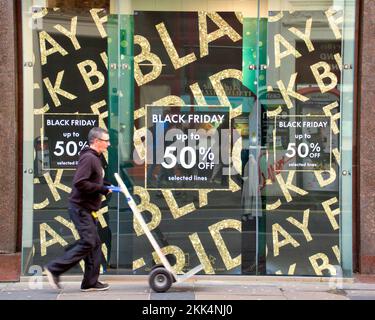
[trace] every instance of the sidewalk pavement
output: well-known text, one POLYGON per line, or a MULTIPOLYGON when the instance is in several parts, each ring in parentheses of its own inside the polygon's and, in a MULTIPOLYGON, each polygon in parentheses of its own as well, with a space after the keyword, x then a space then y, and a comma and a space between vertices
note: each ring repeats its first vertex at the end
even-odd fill
POLYGON ((110 283, 110 290, 101 292, 80 292, 80 276, 67 276, 62 278, 62 290, 55 290, 51 288, 47 281, 46 277, 42 277, 37 281, 30 277, 23 277, 20 282, 12 283, 0 283, 0 300, 375 300, 375 276, 358 276, 348 279, 331 279, 316 277, 286 277, 280 276, 276 277, 254 276, 195 276, 186 282, 174 284, 167 293, 155 293, 149 288, 147 276, 101 276, 100 281, 110 283))

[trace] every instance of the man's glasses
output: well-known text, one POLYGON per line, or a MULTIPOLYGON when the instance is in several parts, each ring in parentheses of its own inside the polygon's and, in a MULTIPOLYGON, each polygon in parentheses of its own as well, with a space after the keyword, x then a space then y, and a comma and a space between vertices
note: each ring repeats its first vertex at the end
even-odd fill
POLYGON ((108 143, 111 141, 109 139, 105 139, 97 138, 97 139, 108 143))

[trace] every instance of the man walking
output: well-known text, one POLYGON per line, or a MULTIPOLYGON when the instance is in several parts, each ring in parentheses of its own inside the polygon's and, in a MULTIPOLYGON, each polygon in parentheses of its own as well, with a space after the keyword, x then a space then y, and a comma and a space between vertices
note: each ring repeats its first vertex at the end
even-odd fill
POLYGON ((97 229, 97 222, 96 211, 100 209, 102 195, 106 195, 110 191, 105 187, 103 179, 104 175, 104 171, 101 162, 100 157, 110 144, 108 132, 101 128, 96 127, 91 129, 88 135, 89 146, 81 151, 77 168, 73 180, 73 186, 72 191, 69 197, 69 215, 77 230, 80 237, 79 241, 61 257, 52 261, 45 266, 45 270, 49 283, 56 289, 60 289, 59 280, 59 276, 77 264, 80 260, 84 259, 85 267, 84 276, 81 285, 81 291, 103 291, 109 289, 109 285, 98 281, 100 269, 100 264, 102 260, 101 243, 97 229))

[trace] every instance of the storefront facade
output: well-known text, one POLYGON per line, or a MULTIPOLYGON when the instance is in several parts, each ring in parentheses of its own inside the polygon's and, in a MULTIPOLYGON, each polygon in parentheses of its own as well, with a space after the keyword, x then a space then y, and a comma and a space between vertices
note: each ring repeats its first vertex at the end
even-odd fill
MULTIPOLYGON (((41 271, 43 265, 66 250, 79 237, 67 213, 68 199, 79 151, 87 145, 87 132, 94 126, 104 127, 110 132, 111 144, 104 161, 106 179, 115 184, 114 173, 119 172, 131 191, 149 227, 177 272, 184 273, 202 263, 202 274, 229 275, 352 276, 359 266, 357 195, 357 109, 359 4, 351 0, 341 1, 188 1, 90 1, 80 4, 70 1, 31 1, 23 1, 18 11, 22 14, 22 115, 22 235, 21 274, 26 275, 41 271)), ((109 274, 146 274, 159 260, 121 194, 113 194, 105 198, 98 214, 103 256, 102 272, 109 274)), ((84 267, 83 262, 69 273, 80 273, 84 267)))

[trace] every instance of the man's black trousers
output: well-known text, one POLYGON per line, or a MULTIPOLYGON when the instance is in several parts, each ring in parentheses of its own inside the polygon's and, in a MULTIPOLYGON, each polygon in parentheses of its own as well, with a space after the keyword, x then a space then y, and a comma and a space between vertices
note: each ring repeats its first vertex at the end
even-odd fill
POLYGON ((69 209, 70 217, 76 228, 79 234, 80 238, 73 247, 66 251, 64 255, 50 262, 47 267, 54 275, 58 276, 65 272, 77 264, 80 260, 84 259, 85 267, 84 277, 80 288, 89 288, 95 285, 98 280, 100 269, 100 263, 102 262, 101 241, 98 234, 97 227, 97 222, 89 211, 71 205, 69 209))

